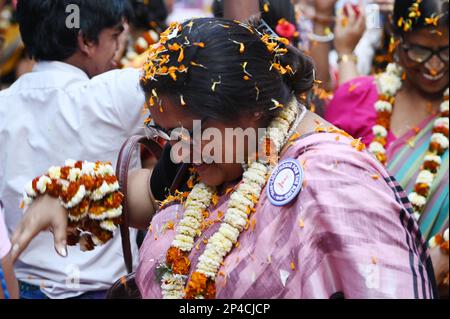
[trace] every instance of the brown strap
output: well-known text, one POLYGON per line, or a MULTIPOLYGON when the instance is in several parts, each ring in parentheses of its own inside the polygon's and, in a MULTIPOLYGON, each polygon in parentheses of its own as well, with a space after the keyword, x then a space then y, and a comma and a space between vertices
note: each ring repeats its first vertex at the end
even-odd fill
POLYGON ((153 140, 143 136, 132 136, 125 142, 120 151, 116 169, 116 174, 119 181, 121 191, 124 196, 123 204, 122 224, 120 225, 120 229, 122 240, 122 246, 125 264, 128 273, 131 273, 133 269, 129 229, 129 209, 127 199, 127 192, 128 172, 130 163, 132 156, 138 145, 143 144, 158 160, 162 154, 162 146, 153 140))

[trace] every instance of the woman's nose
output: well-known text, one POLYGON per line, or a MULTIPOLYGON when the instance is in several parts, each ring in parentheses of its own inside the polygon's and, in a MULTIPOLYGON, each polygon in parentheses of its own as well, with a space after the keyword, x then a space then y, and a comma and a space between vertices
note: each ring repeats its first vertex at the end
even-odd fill
POLYGON ((425 66, 428 71, 430 75, 434 76, 439 74, 445 66, 445 65, 441 59, 436 55, 438 54, 434 54, 430 59, 425 65, 425 66))

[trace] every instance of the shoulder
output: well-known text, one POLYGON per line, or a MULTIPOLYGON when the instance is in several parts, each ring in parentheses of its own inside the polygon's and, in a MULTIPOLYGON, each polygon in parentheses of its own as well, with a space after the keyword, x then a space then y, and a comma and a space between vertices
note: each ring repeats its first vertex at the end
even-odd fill
POLYGON ((401 208, 396 199, 395 195, 387 181, 390 177, 385 168, 366 150, 361 142, 350 137, 337 133, 317 133, 306 137, 296 142, 286 156, 295 159, 301 164, 304 174, 303 188, 297 201, 301 202, 306 200, 308 202, 314 201, 314 205, 319 206, 327 210, 332 210, 336 207, 349 207, 353 209, 362 211, 376 207, 384 207, 382 211, 401 208))

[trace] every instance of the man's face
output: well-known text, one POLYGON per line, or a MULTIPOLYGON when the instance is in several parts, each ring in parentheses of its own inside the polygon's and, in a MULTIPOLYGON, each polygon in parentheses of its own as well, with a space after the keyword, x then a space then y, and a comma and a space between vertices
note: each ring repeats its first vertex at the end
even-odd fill
POLYGON ((119 48, 119 40, 120 36, 124 29, 123 23, 120 23, 118 26, 111 28, 104 29, 99 35, 98 42, 92 48, 90 58, 89 68, 88 72, 90 77, 93 77, 111 70, 117 68, 117 63, 115 60, 115 55, 119 48))

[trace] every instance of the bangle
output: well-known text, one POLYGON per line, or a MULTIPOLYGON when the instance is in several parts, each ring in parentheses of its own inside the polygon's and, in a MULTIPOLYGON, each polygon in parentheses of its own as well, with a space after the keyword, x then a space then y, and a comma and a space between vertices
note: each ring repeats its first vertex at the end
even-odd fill
POLYGON ((331 32, 326 35, 318 35, 313 33, 309 33, 308 35, 308 39, 311 41, 317 42, 324 43, 332 42, 334 39, 334 34, 331 32))
POLYGON ((25 186, 25 192, 21 207, 30 206, 37 197, 47 195, 58 199, 67 212, 69 233, 67 245, 74 246, 79 243, 82 251, 88 251, 93 250, 95 246, 100 246, 112 239, 114 232, 121 223, 123 195, 119 191, 119 184, 111 164, 99 162, 95 163, 67 160, 64 167, 51 167, 45 174, 34 179, 25 186))
POLYGON ((345 63, 350 62, 350 61, 355 63, 356 65, 358 62, 358 57, 353 53, 351 54, 343 54, 338 56, 338 60, 337 61, 339 65, 341 62, 345 63))

